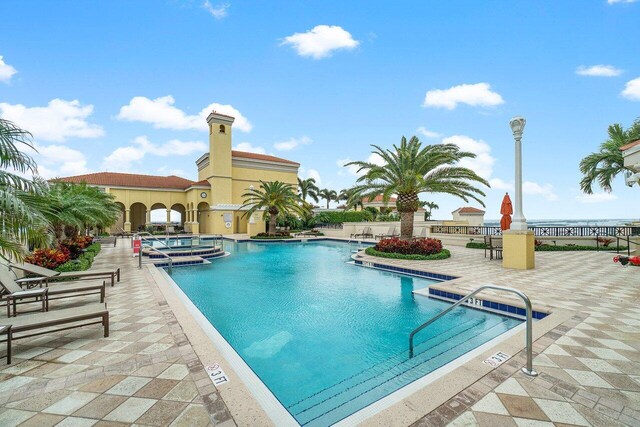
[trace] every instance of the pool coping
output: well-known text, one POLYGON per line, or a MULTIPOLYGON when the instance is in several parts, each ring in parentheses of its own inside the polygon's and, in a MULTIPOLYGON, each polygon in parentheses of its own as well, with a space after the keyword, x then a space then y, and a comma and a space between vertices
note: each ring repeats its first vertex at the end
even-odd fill
MULTIPOLYGON (((496 368, 492 368, 481 362, 498 350, 514 356, 524 348, 524 335, 523 326, 519 325, 461 356, 432 372, 339 421, 335 425, 408 425, 418 420, 496 368), (396 424, 399 419, 407 420, 400 424, 396 424), (415 404, 416 399, 422 403, 415 404)), ((194 334, 206 337, 208 343, 203 343, 207 348, 203 355, 194 347, 199 356, 219 363, 238 380, 232 385, 226 385, 218 389, 234 417, 244 418, 250 411, 253 415, 246 425, 264 424, 287 425, 300 425, 237 353, 164 270, 150 265, 149 269, 158 271, 167 289, 173 296, 172 301, 180 304, 183 312, 194 321, 196 325, 183 325, 183 316, 176 316, 188 336, 194 334)), ((534 341, 572 316, 574 312, 567 310, 555 310, 543 319, 536 321, 534 327, 534 341)), ((413 292, 417 295, 429 297, 429 287, 413 292)))

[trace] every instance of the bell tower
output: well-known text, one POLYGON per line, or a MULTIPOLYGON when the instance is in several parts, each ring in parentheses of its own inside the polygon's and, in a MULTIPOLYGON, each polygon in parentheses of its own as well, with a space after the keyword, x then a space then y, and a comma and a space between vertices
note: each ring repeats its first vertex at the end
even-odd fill
POLYGON ((206 179, 211 183, 212 200, 213 204, 228 204, 232 203, 232 126, 235 119, 233 117, 218 113, 214 111, 207 116, 207 121, 209 128, 209 164, 206 179))

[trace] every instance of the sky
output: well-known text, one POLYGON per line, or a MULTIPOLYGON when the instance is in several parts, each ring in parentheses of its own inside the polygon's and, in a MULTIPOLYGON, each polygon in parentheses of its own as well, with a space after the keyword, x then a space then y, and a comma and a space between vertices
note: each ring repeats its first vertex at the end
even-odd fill
MULTIPOLYGON (((0 9, 0 103, 0 115, 33 132, 40 175, 51 178, 106 170, 197 178, 195 160, 208 150, 207 114, 213 110, 236 117, 233 133, 234 149, 271 154, 301 163, 300 176, 315 178, 321 187, 339 190, 355 184, 356 170, 342 166, 348 161, 370 159, 372 143, 389 149, 404 136, 417 135, 424 144, 454 143, 478 156, 465 164, 492 183, 486 191, 486 219, 498 218, 500 203, 506 190, 513 195, 514 143, 508 120, 521 114, 527 121, 523 138, 524 215, 531 219, 640 218, 640 187, 627 188, 621 176, 610 193, 581 194, 578 162, 607 139, 607 127, 615 122, 627 127, 640 115, 640 0, 442 1, 388 2, 272 1, 267 2, 199 0, 69 1, 3 0, 0 9)), ((450 211, 462 206, 480 206, 446 195, 422 194, 420 198, 439 204, 434 219, 451 219, 450 211)))

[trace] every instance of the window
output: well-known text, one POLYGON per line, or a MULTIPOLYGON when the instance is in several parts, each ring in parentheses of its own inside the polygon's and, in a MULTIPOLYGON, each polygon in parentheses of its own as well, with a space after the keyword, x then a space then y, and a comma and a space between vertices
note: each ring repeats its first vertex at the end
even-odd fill
POLYGON ((226 133, 225 130, 225 126, 221 124, 219 127, 219 133, 226 133))

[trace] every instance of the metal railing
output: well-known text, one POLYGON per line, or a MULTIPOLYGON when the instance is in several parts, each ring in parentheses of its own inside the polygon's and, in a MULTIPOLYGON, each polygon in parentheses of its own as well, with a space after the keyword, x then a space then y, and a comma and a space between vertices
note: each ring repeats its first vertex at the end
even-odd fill
POLYGON ((521 369, 526 375, 534 376, 538 375, 534 369, 533 371, 532 358, 532 306, 529 298, 522 292, 513 288, 504 287, 493 285, 485 285, 478 288, 458 301, 454 304, 418 327, 411 332, 409 338, 409 358, 414 357, 414 336, 421 331, 451 311, 479 293, 484 290, 489 289, 513 293, 519 296, 524 302, 526 309, 526 347, 527 365, 521 369))
POLYGON ((627 251, 627 255, 631 257, 631 244, 633 244, 637 247, 640 246, 640 239, 638 240, 631 240, 631 236, 627 236, 621 237, 619 235, 616 239, 617 253, 620 253, 620 241, 628 243, 626 247, 627 251))
POLYGON ((172 248, 165 242, 160 239, 156 236, 151 233, 147 232, 138 232, 133 235, 132 242, 132 246, 133 244, 133 239, 134 241, 136 237, 146 236, 148 235, 151 239, 158 242, 168 249, 172 248))
POLYGON ((318 223, 314 225, 314 228, 336 229, 343 229, 343 223, 318 223))
POLYGON ((164 257, 168 259, 168 274, 172 274, 173 261, 171 257, 167 254, 166 253, 159 250, 158 249, 146 244, 142 244, 140 249, 139 256, 139 268, 141 269, 142 267, 143 249, 146 248, 155 253, 159 253, 160 254, 164 257))
MULTIPOLYGON (((629 236, 640 235, 640 227, 630 226, 530 226, 528 229, 534 231, 535 236, 542 237, 589 237, 612 236, 629 236)), ((430 233, 441 234, 485 235, 502 235, 502 231, 500 227, 496 226, 452 226, 432 225, 430 233)))

